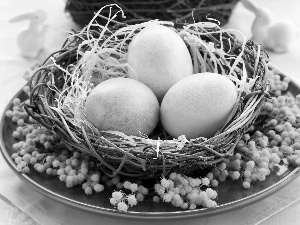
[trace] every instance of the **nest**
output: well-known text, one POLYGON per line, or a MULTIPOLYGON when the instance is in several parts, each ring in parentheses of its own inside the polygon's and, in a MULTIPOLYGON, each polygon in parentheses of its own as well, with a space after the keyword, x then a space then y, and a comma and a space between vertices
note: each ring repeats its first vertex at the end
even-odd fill
MULTIPOLYGON (((207 21, 207 17, 217 19, 222 25, 226 24, 238 0, 171 0, 150 0, 146 1, 138 0, 131 0, 121 1, 115 0, 109 1, 87 0, 67 0, 65 10, 69 12, 75 22, 82 26, 87 25, 93 17, 95 12, 99 10, 104 6, 110 4, 115 3, 122 7, 126 14, 126 20, 139 18, 154 19, 158 19, 168 21, 173 21, 177 20, 190 23, 193 22, 202 22, 207 21)), ((108 8, 102 12, 104 16, 108 16, 110 12, 108 8)), ((99 18, 98 21, 101 24, 105 24, 106 21, 99 18)), ((116 20, 121 21, 124 19, 120 17, 116 20)), ((113 14, 116 11, 112 11, 113 14)))
MULTIPOLYGON (((233 154, 236 144, 253 123, 259 114, 264 103, 268 97, 268 85, 266 75, 268 71, 267 63, 268 57, 262 46, 251 41, 239 41, 227 30, 221 29, 216 23, 208 22, 190 24, 156 20, 152 21, 133 20, 121 23, 113 20, 114 17, 109 17, 105 27, 92 20, 89 25, 79 32, 73 32, 67 40, 61 50, 52 54, 38 70, 34 73, 30 82, 30 104, 25 107, 30 116, 61 138, 61 142, 71 150, 78 150, 89 154, 97 159, 99 168, 107 175, 111 177, 117 174, 134 177, 145 178, 168 173, 172 171, 187 173, 207 167, 214 166, 233 154), (127 77, 127 67, 126 60, 128 45, 133 37, 145 27, 153 23, 166 26, 175 31, 183 38, 192 56, 194 67, 194 73, 205 72, 216 72, 230 78, 237 88, 238 92, 238 97, 227 123, 213 137, 208 139, 201 137, 188 141, 183 135, 176 139, 169 136, 160 126, 148 137, 129 136, 117 131, 101 131, 97 129, 85 119, 84 110, 85 99, 93 87, 104 80, 114 77, 127 77)), ((95 17, 100 16, 100 10, 95 17)))

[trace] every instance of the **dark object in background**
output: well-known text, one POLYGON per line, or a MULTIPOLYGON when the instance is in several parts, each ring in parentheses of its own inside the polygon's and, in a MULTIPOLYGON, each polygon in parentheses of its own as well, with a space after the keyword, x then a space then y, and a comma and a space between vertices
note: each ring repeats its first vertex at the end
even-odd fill
MULTIPOLYGON (((74 21, 82 27, 88 24, 93 17, 95 12, 102 8, 103 6, 114 3, 119 5, 125 12, 126 19, 120 17, 119 15, 115 20, 121 22, 125 20, 129 20, 135 18, 157 19, 167 21, 178 21, 191 23, 196 22, 207 22, 209 18, 217 19, 222 26, 227 23, 232 11, 238 0, 143 0, 114 0, 110 1, 92 0, 67 0, 65 10, 70 13, 74 21)), ((101 14, 107 17, 109 14, 109 6, 103 10, 101 14)), ((103 25, 108 21, 101 19, 97 19, 97 22, 103 25)), ((116 7, 112 7, 112 14, 119 9, 116 7)))

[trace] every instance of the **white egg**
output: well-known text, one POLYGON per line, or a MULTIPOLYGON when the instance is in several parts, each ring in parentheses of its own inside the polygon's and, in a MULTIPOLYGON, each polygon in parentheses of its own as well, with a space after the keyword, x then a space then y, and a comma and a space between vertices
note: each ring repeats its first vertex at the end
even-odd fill
POLYGON ((161 101, 169 88, 177 82, 185 77, 193 74, 193 66, 191 57, 188 49, 181 37, 172 29, 162 25, 153 25, 153 24, 146 27, 135 36, 129 45, 128 52, 128 63, 129 65, 128 74, 130 78, 138 80, 148 86, 155 94, 159 101, 161 101))
POLYGON ((159 104, 155 95, 147 86, 140 82, 129 78, 123 78, 113 78, 105 81, 96 86, 87 97, 85 105, 85 112, 87 120, 100 130, 120 131, 128 135, 140 136, 141 133, 148 135, 153 131, 157 124, 159 119, 159 104))
POLYGON ((201 137, 211 138, 220 129, 224 126, 237 100, 237 92, 236 87, 230 79, 222 75, 213 73, 199 73, 187 77, 181 80, 173 86, 170 89, 166 94, 161 104, 160 115, 162 124, 165 130, 171 135, 176 138, 181 135, 185 135, 189 139, 201 137))

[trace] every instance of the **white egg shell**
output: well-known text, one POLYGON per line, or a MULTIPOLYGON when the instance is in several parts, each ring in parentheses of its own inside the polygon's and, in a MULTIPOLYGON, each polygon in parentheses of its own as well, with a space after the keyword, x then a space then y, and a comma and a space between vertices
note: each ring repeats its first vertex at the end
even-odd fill
POLYGON ((130 78, 138 80, 148 86, 155 94, 160 102, 169 88, 177 82, 185 77, 193 74, 193 66, 191 57, 187 47, 181 37, 174 31, 170 28, 160 25, 151 24, 146 27, 135 36, 129 45, 128 52, 128 62, 129 66, 128 70, 128 74, 130 78))
POLYGON ((85 112, 87 120, 100 130, 120 131, 128 135, 140 136, 141 133, 148 135, 153 131, 157 124, 159 119, 159 104, 157 99, 153 92, 147 86, 140 82, 129 78, 123 78, 112 78, 97 85, 88 96, 85 103, 85 112))
POLYGON ((237 100, 237 92, 236 87, 230 79, 222 75, 214 73, 199 73, 187 77, 181 80, 173 86, 170 89, 166 94, 161 104, 160 115, 162 124, 165 130, 171 135, 176 138, 181 135, 185 135, 189 139, 201 137, 211 138, 220 129, 224 126, 237 100))

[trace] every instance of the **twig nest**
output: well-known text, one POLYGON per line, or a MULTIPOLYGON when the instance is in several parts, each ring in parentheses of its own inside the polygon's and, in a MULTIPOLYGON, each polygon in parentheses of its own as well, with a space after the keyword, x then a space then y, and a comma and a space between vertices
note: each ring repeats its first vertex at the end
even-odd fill
MULTIPOLYGON (((244 133, 252 125, 259 114, 268 95, 267 74, 268 70, 267 65, 268 57, 261 46, 251 41, 240 42, 227 30, 221 29, 216 23, 206 22, 188 24, 154 20, 134 20, 118 23, 113 16, 108 18, 108 23, 103 27, 92 20, 82 31, 74 33, 70 36, 61 50, 52 54, 42 67, 32 76, 30 83, 31 92, 30 103, 26 108, 28 113, 42 125, 58 135, 68 148, 86 152, 99 160, 99 167, 107 176, 114 176, 118 174, 143 178, 164 174, 173 171, 185 173, 201 169, 205 166, 212 166, 233 154, 236 145, 244 133), (227 101, 231 104, 226 109, 226 116, 232 110, 224 126, 220 129, 210 138, 200 137, 188 139, 183 135, 175 139, 159 125, 147 136, 131 136, 119 131, 101 130, 84 118, 84 112, 88 114, 89 110, 84 110, 89 96, 98 84, 103 84, 107 80, 121 77, 128 80, 128 48, 134 37, 148 27, 154 25, 165 26, 177 34, 186 45, 192 59, 193 67, 193 74, 204 73, 216 73, 229 79, 235 86, 237 93, 227 101), (236 96, 237 100, 232 109, 232 103, 236 96)), ((129 94, 126 98, 132 98, 137 94, 129 94)), ((99 92, 106 96, 109 90, 99 92)), ((100 10, 93 19, 95 19, 101 14, 100 10)), ((105 103, 108 107, 112 107, 111 103, 105 103)))
POLYGON ((223 127, 229 118, 232 111, 237 101, 237 88, 231 80, 225 76, 213 73, 199 73, 187 77, 181 80, 171 87, 164 97, 161 106, 161 121, 164 127, 169 134, 176 138, 181 135, 185 135, 187 139, 194 139, 199 137, 212 138, 216 132, 223 127))
POLYGON ((132 79, 124 78, 113 78, 105 81, 96 86, 86 98, 85 109, 84 109, 87 120, 100 130, 120 131, 128 135, 140 136, 141 134, 148 135, 153 131, 157 124, 159 119, 159 104, 154 94, 147 86, 140 82, 132 79))

